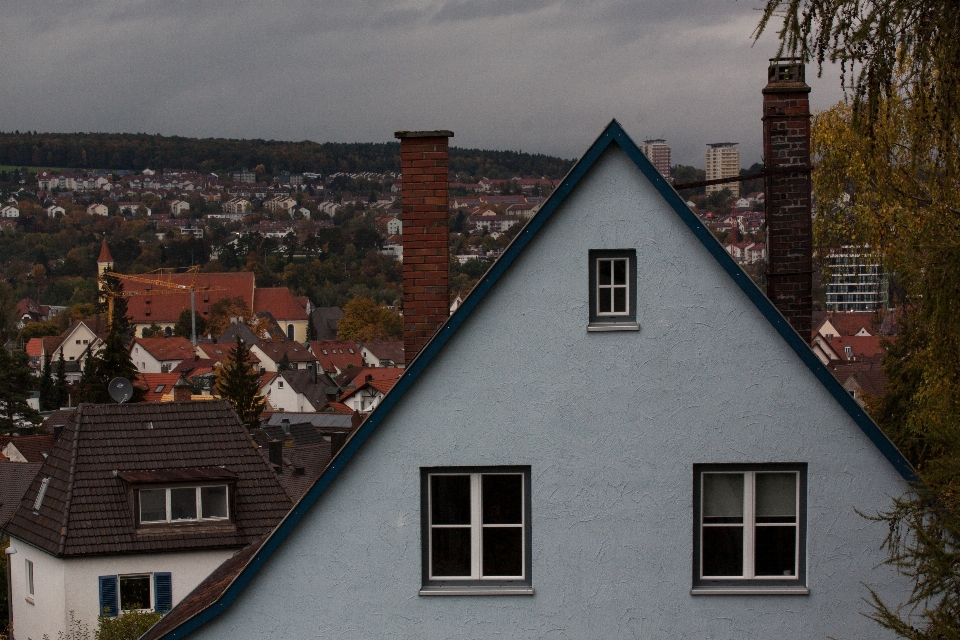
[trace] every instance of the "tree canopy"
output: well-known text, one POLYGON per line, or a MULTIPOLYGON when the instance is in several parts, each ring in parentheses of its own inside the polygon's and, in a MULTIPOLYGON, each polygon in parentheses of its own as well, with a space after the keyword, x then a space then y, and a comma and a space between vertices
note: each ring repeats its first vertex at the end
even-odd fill
POLYGON ((250 350, 242 339, 238 339, 236 346, 230 352, 230 357, 226 360, 216 369, 215 378, 215 387, 218 394, 229 401, 239 416, 251 430, 258 428, 260 423, 259 417, 265 407, 266 399, 259 394, 259 377, 253 366, 249 361, 250 350))
POLYGON ((357 296, 343 307, 343 316, 339 321, 337 326, 339 339, 363 342, 385 340, 394 340, 401 339, 403 335, 403 322, 399 315, 377 304, 374 300, 361 296, 357 296))

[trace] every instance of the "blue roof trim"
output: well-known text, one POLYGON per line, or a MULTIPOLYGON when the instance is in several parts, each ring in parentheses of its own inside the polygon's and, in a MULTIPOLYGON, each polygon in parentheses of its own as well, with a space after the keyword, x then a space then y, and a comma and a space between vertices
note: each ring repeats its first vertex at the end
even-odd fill
POLYGON ((904 479, 911 482, 916 480, 915 471, 899 451, 821 362, 774 305, 737 264, 644 155, 616 120, 612 120, 540 209, 486 273, 470 294, 411 363, 388 394, 362 424, 315 483, 280 523, 269 538, 217 601, 164 636, 162 640, 178 640, 217 616, 233 602, 366 441, 480 302, 610 145, 615 144, 626 153, 720 265, 754 304, 904 479))

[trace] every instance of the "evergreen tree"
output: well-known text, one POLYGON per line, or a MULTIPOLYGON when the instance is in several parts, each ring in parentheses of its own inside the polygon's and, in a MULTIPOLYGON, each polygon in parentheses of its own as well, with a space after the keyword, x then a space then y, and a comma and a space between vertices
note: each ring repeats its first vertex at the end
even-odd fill
POLYGON ((216 371, 215 387, 218 394, 229 401, 237 413, 250 429, 257 429, 260 424, 259 417, 265 407, 266 399, 259 394, 259 377, 249 360, 250 350, 242 339, 238 339, 236 348, 231 349, 229 359, 225 360, 216 371))
MULTIPOLYGON (((183 337, 188 339, 192 339, 192 333, 191 310, 186 308, 181 311, 178 321, 174 328, 173 333, 176 336, 183 337)), ((206 322, 204 318, 198 314, 195 314, 196 320, 196 331, 198 337, 206 334, 206 322)))
POLYGON ((12 431, 19 427, 29 423, 38 424, 41 420, 39 413, 28 405, 27 400, 36 381, 29 368, 27 354, 23 351, 10 352, 0 347, 0 433, 12 431))
MULTIPOLYGON (((122 296, 122 284, 114 278, 113 290, 115 296, 114 311, 108 334, 96 356, 87 355, 80 387, 80 396, 83 401, 94 403, 112 403, 108 388, 110 381, 115 378, 121 377, 134 382, 138 374, 126 346, 132 330, 129 320, 126 316, 126 300, 122 296)), ((136 402, 142 400, 144 390, 135 386, 131 401, 136 402)))
POLYGON ((307 341, 313 341, 317 340, 317 333, 314 324, 312 314, 308 319, 307 333, 306 334, 307 341))
POLYGON ((51 359, 49 354, 45 354, 42 365, 41 374, 39 382, 40 404, 40 409, 44 411, 57 407, 52 406, 54 400, 53 395, 55 391, 51 368, 51 359))
POLYGON ((291 370, 291 364, 288 356, 285 352, 284 354, 277 364, 277 372, 286 371, 291 370))
POLYGON ((68 399, 68 392, 66 374, 66 362, 61 348, 59 355, 57 365, 57 370, 55 382, 55 409, 64 406, 68 399))

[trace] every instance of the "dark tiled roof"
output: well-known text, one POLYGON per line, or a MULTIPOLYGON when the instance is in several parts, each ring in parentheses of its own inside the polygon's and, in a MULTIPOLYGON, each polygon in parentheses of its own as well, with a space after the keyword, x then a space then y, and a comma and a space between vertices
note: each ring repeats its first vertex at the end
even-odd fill
POLYGON ((0 465, 0 530, 4 527, 13 514, 42 465, 38 463, 27 463, 5 462, 0 465))
POLYGON ((265 447, 268 442, 272 440, 291 441, 297 446, 301 446, 318 444, 325 441, 320 432, 309 423, 302 423, 289 425, 289 434, 284 432, 282 426, 278 425, 273 426, 269 425, 264 426, 251 432, 255 440, 259 446, 265 447))
POLYGON ((238 338, 242 339, 248 346, 260 342, 259 337, 255 335, 245 323, 235 322, 230 324, 218 338, 219 343, 236 343, 238 338))
POLYGON ((286 412, 274 412, 267 417, 261 416, 267 426, 279 426, 284 418, 288 419, 291 424, 309 423, 319 430, 324 432, 335 431, 340 431, 344 429, 350 429, 354 426, 351 417, 332 413, 308 413, 286 412))
POLYGON ((26 460, 31 463, 43 463, 53 449, 55 440, 54 436, 50 434, 41 434, 37 435, 23 436, 12 439, 11 443, 26 460))
POLYGON ((338 338, 337 329, 337 325, 339 321, 343 316, 342 310, 337 307, 318 307, 311 313, 311 320, 315 328, 317 339, 322 340, 335 340, 338 338))
POLYGON ((75 414, 21 502, 6 531, 55 556, 241 547, 272 529, 292 506, 276 476, 252 443, 245 427, 225 400, 205 402, 144 403, 116 405, 82 405, 75 414), (189 525, 172 526, 162 532, 152 528, 150 536, 138 534, 134 519, 131 490, 119 473, 221 467, 237 475, 234 500, 234 528, 217 525, 214 529, 189 525), (38 514, 33 514, 33 503, 45 477, 51 478, 38 514))
POLYGON ((300 362, 313 362, 318 361, 316 357, 308 348, 297 342, 260 342, 250 347, 255 347, 276 363, 280 361, 285 354, 291 363, 300 362))
POLYGON ((56 427, 63 427, 68 423, 76 409, 74 408, 70 408, 66 409, 59 409, 52 412, 41 425, 41 429, 51 434, 56 427))

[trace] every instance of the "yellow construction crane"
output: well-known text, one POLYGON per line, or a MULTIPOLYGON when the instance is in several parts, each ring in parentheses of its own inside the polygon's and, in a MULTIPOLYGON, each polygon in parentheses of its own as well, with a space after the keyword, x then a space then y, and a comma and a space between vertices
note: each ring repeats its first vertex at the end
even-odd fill
MULTIPOLYGON (((185 270, 184 275, 193 274, 189 284, 182 284, 173 281, 172 277, 177 271, 173 269, 160 269, 140 275, 131 275, 108 271, 103 271, 103 276, 113 276, 122 282, 126 281, 149 285, 152 289, 146 290, 133 290, 120 292, 119 296, 128 297, 139 295, 166 295, 190 293, 192 333, 192 342, 195 347, 197 343, 195 298, 196 280, 201 266, 197 265, 185 270), (158 286, 160 290, 153 289, 158 286)), ((108 299, 108 311, 110 322, 112 322, 113 308, 113 301, 117 294, 108 294, 108 289, 103 289, 102 294, 108 299)), ((226 291, 227 289, 220 287, 206 287, 204 291, 226 291)))

